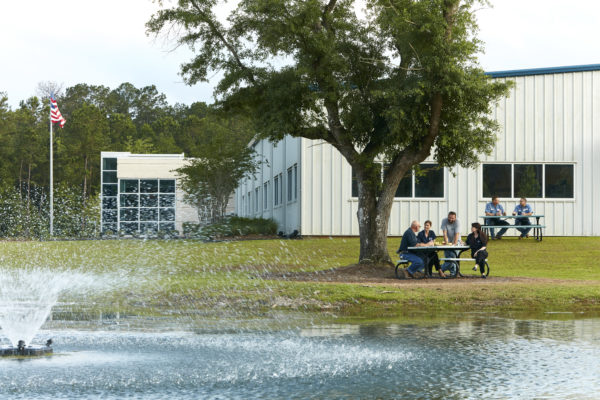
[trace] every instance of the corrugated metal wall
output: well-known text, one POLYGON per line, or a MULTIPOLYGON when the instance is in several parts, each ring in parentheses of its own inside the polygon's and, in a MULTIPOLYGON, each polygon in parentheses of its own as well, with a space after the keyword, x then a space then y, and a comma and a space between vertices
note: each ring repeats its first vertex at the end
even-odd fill
MULTIPOLYGON (((525 76, 510 78, 516 82, 510 94, 495 107, 494 116, 501 126, 496 147, 491 156, 482 158, 483 162, 514 163, 574 163, 574 199, 532 199, 530 203, 537 214, 545 214, 546 218, 541 222, 548 226, 544 234, 562 236, 600 235, 600 71, 579 72, 525 76)), ((302 139, 301 162, 302 223, 301 232, 305 235, 357 235, 357 200, 351 197, 351 167, 330 144, 302 139)), ((401 235, 413 219, 433 221, 435 230, 439 231, 439 223, 450 210, 456 211, 462 223, 464 234, 468 233, 470 222, 477 221, 489 199, 482 197, 482 168, 470 169, 456 168, 456 176, 445 170, 444 199, 396 199, 392 208, 389 235, 401 235)), ((518 199, 501 199, 507 211, 511 212, 518 199)))
POLYGON ((235 191, 235 200, 236 214, 240 216, 253 217, 271 218, 278 222, 279 229, 285 233, 290 233, 295 229, 300 230, 300 198, 303 186, 298 186, 298 197, 288 201, 287 194, 287 188, 288 182, 287 169, 298 164, 298 181, 300 182, 302 172, 299 164, 300 154, 300 139, 287 136, 277 144, 264 140, 257 141, 255 150, 262 161, 260 168, 253 178, 244 180, 235 191), (280 187, 280 195, 284 196, 280 204, 274 206, 274 182, 277 175, 280 187), (255 206, 256 189, 258 189, 258 210, 255 206), (264 191, 264 182, 268 182, 268 194, 264 191), (251 204, 248 203, 248 193, 251 193, 251 204), (265 195, 267 199, 267 208, 264 207, 265 195))

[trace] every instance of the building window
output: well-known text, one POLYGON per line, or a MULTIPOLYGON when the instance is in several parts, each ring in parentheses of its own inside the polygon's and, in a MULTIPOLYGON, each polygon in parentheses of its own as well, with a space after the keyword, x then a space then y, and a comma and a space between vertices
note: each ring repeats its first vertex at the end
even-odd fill
POLYGON ((483 198, 489 198, 495 196, 511 198, 574 198, 574 166, 570 164, 483 164, 483 198))
POLYGON ((175 179, 122 179, 119 183, 119 220, 120 230, 129 234, 139 232, 143 234, 154 234, 160 230, 167 232, 175 230, 175 179))
POLYGON ((294 164, 293 168, 294 182, 294 199, 297 199, 298 197, 298 176, 297 169, 298 171, 297 164, 294 164))
POLYGON ((293 168, 291 167, 287 169, 287 200, 288 202, 293 200, 293 168))
POLYGON ((241 208, 243 214, 245 212, 246 204, 246 199, 245 195, 242 195, 241 208))
POLYGON ((358 197, 358 183, 356 173, 356 172, 353 167, 352 169, 351 188, 351 193, 352 197, 358 197))
POLYGON ((251 192, 248 192, 247 197, 248 201, 246 207, 247 216, 248 215, 252 214, 251 213, 252 199, 251 192))
POLYGON ((511 180, 512 182, 512 170, 510 164, 483 164, 483 197, 490 198, 494 196, 503 197, 512 197, 511 180))
POLYGON ((412 170, 406 173, 406 174, 401 180, 397 188, 395 193, 395 197, 400 198, 413 198, 413 176, 412 170))
POLYGON ((274 178, 274 206, 277 206, 279 203, 279 177, 277 176, 275 177, 274 178))
POLYGON ((269 190, 269 186, 270 182, 265 182, 263 185, 263 210, 267 210, 268 208, 269 190))
POLYGON ((514 197, 539 198, 543 197, 542 192, 542 172, 543 166, 540 164, 514 164, 514 197))
POLYGON ((119 229, 118 221, 119 222, 118 208, 119 210, 118 193, 117 162, 117 158, 102 158, 102 165, 101 192, 102 193, 101 218, 101 230, 103 233, 108 232, 116 233, 119 229))
POLYGON ((443 168, 439 168, 437 164, 421 164, 419 174, 415 174, 415 198, 440 198, 444 196, 444 172, 443 168))
POLYGON ((279 194, 280 204, 283 203, 284 195, 284 186, 283 175, 281 172, 279 175, 280 186, 279 184, 279 194))
POLYGON ((257 213, 259 209, 259 188, 256 188, 255 191, 255 198, 254 211, 257 213))
POLYGON ((545 198, 574 198, 574 165, 549 165, 545 165, 545 198))
MULTIPOLYGON (((444 168, 439 168, 437 164, 429 163, 420 165, 418 174, 413 170, 409 171, 401 180, 395 192, 395 198, 440 198, 444 197, 444 168)), ((358 197, 358 186, 354 169, 352 171, 352 197, 358 197)), ((387 169, 388 164, 382 166, 382 181, 387 169)))

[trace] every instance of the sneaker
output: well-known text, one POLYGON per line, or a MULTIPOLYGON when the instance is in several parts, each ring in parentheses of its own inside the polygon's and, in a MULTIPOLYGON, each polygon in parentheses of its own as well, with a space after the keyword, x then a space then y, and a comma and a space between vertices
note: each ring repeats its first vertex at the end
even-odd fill
POLYGON ((485 274, 482 274, 481 277, 482 279, 486 279, 487 278, 485 274))
POLYGON ((477 271, 478 267, 476 264, 472 269, 473 271, 477 271))
POLYGON ((404 270, 405 274, 405 278, 407 276, 414 279, 414 275, 407 269, 409 268, 405 268, 404 270))

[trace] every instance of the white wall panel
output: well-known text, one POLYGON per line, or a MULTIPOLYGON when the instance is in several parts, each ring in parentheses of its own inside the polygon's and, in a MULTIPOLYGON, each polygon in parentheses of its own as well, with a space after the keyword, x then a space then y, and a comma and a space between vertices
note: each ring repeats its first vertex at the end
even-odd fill
MULTIPOLYGON (((600 235, 600 128, 600 71, 586 71, 500 78, 516 82, 508 97, 499 101, 492 114, 500 126, 496 146, 491 155, 481 157, 486 162, 511 163, 574 163, 574 199, 530 199, 535 211, 547 215, 542 221, 547 227, 545 235, 600 235)), ((267 142, 262 143, 261 151, 267 154, 273 150, 273 171, 263 170, 272 180, 272 175, 283 171, 285 183, 286 167, 299 162, 300 196, 297 208, 287 208, 286 219, 294 220, 285 227, 298 226, 304 235, 358 235, 357 200, 351 197, 351 167, 332 145, 317 141, 288 138, 275 149, 267 142)), ((449 210, 455 210, 463 225, 462 234, 468 233, 470 223, 478 219, 489 199, 482 198, 482 167, 474 169, 456 168, 456 176, 445 170, 445 190, 443 199, 396 199, 392 207, 389 228, 389 235, 401 235, 413 219, 432 220, 436 231, 449 210)), ((241 183, 235 197, 241 211, 241 195, 252 189, 252 181, 241 183)), ((511 213, 518 199, 501 199, 507 211, 511 213)), ((274 217, 279 221, 280 217, 275 209, 274 217)))

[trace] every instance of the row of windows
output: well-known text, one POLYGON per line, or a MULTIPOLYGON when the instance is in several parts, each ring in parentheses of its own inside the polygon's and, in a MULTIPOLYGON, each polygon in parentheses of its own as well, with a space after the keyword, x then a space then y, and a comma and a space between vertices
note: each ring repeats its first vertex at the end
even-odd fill
POLYGON ((120 199, 120 207, 174 207, 176 199, 174 194, 121 194, 118 198, 117 196, 109 197, 103 197, 102 202, 102 209, 118 209, 118 204, 117 199, 120 199))
POLYGON ((135 222, 168 222, 175 221, 175 208, 122 208, 118 210, 103 210, 102 217, 103 222, 116 222, 120 221, 135 222))
MULTIPOLYGON (((509 198, 563 198, 568 199, 574 197, 574 165, 570 164, 483 164, 483 184, 482 197, 487 198, 494 196, 509 198)), ((442 168, 438 168, 437 164, 421 164, 418 171, 413 171, 407 176, 402 179, 396 190, 395 198, 439 198, 444 197, 444 174, 442 168)), ((358 197, 358 186, 354 169, 352 175, 352 197, 358 197)), ((382 164, 382 180, 385 173, 386 166, 382 164)))
POLYGON ((296 200, 298 196, 298 168, 296 164, 287 169, 287 191, 284 193, 284 175, 281 173, 273 177, 273 191, 271 194, 271 181, 264 182, 263 185, 255 188, 254 192, 250 191, 245 195, 242 196, 242 204, 247 214, 255 213, 259 211, 261 205, 260 200, 262 196, 262 209, 267 210, 270 206, 271 198, 275 207, 281 205, 284 201, 284 195, 285 193, 288 202, 296 200))
MULTIPOLYGON (((439 198, 444 197, 444 172, 443 168, 439 168, 437 164, 430 163, 428 164, 421 164, 417 170, 412 170, 407 176, 403 177, 398 186, 395 193, 395 198, 439 198)), ((358 197, 358 185, 355 172, 353 168, 352 173, 352 197, 358 197)), ((381 164, 381 177, 382 181, 388 165, 381 164)))
POLYGON ((137 233, 146 234, 156 234, 159 230, 163 232, 171 232, 175 230, 175 223, 167 223, 145 222, 141 223, 135 222, 121 222, 120 224, 116 223, 104 223, 103 228, 104 232, 109 231, 115 232, 119 231, 119 224, 120 226, 120 230, 127 234, 133 234, 137 233))
POLYGON ((490 197, 494 196, 518 198, 522 197, 531 198, 574 198, 574 166, 570 164, 483 164, 483 197, 490 197))

